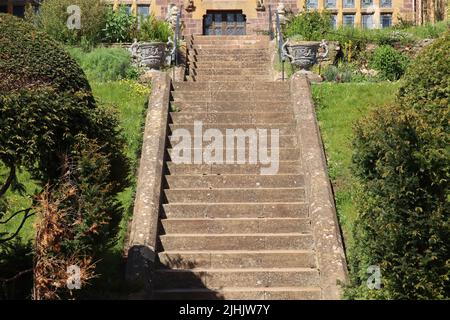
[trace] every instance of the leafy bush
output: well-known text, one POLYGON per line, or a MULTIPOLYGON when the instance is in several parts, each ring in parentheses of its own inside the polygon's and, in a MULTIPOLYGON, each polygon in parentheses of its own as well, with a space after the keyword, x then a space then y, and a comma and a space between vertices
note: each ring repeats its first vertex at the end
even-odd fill
POLYGON ((350 264, 353 287, 346 292, 351 297, 366 298, 371 297, 395 299, 448 299, 450 290, 449 240, 450 236, 449 221, 449 202, 450 151, 449 105, 450 87, 449 83, 450 63, 448 54, 450 47, 449 32, 424 51, 410 68, 399 91, 397 104, 379 109, 358 123, 355 128, 354 153, 355 172, 362 182, 362 192, 358 202, 359 212, 354 231, 355 244, 350 264), (381 290, 367 290, 365 283, 367 278, 366 270, 369 265, 380 265, 383 286, 381 290))
POLYGON ((72 47, 73 48, 67 48, 70 54, 80 65, 86 74, 89 80, 101 82, 111 81, 123 79, 133 76, 136 72, 135 67, 132 66, 131 61, 131 55, 127 50, 119 48, 96 48, 89 52, 85 52, 81 49, 72 47))
POLYGON ((404 104, 416 108, 427 108, 425 111, 426 113, 429 107, 434 109, 437 105, 442 108, 448 107, 449 103, 448 99, 450 91, 450 59, 448 54, 450 51, 450 30, 443 35, 441 39, 435 41, 432 45, 428 47, 411 63, 404 76, 404 80, 399 92, 399 100, 404 104))
POLYGON ((56 187, 64 175, 69 175, 70 180, 75 182, 84 204, 82 209, 74 202, 68 202, 67 206, 80 209, 83 214, 83 225, 72 225, 73 239, 69 247, 75 251, 81 248, 87 253, 97 253, 113 242, 118 218, 115 204, 115 197, 128 183, 128 162, 124 153, 124 141, 118 128, 118 122, 113 110, 98 107, 92 95, 90 86, 82 70, 63 48, 44 33, 34 29, 32 25, 10 15, 0 14, 0 102, 0 162, 14 173, 19 166, 31 173, 33 178, 43 187, 48 183, 56 187), (70 159, 68 167, 66 159, 70 159))
POLYGON ((107 9, 105 26, 103 30, 103 40, 110 43, 131 42, 137 35, 137 17, 128 14, 125 6, 121 6, 116 10, 110 7, 107 9))
POLYGON ((378 71, 381 77, 385 79, 393 81, 399 79, 404 73, 409 62, 409 60, 407 56, 399 52, 392 47, 387 45, 385 45, 377 48, 371 57, 369 63, 370 67, 378 71))
POLYGON ((85 46, 91 47, 101 41, 101 31, 105 23, 105 5, 99 0, 46 0, 41 3, 38 15, 32 14, 27 18, 36 23, 38 27, 43 30, 54 39, 66 44, 79 45, 83 44, 85 46), (80 7, 81 11, 81 28, 70 30, 67 26, 67 20, 71 14, 67 12, 67 8, 72 5, 76 5, 80 7))
POLYGON ((171 37, 173 34, 171 27, 169 23, 165 21, 157 19, 154 15, 151 15, 142 21, 141 21, 139 37, 141 41, 152 41, 167 42, 169 37, 171 37))
POLYGON ((337 66, 331 65, 325 68, 323 72, 323 75, 326 81, 346 82, 350 82, 352 81, 352 77, 353 71, 351 67, 346 64, 340 64, 337 66))
POLYGON ((306 9, 297 15, 291 18, 285 28, 284 33, 287 37, 296 39, 309 41, 312 40, 321 40, 325 38, 325 34, 331 30, 331 18, 329 12, 325 11, 320 12, 316 11, 311 11, 306 9))
POLYGON ((341 62, 336 65, 331 65, 324 68, 323 75, 325 81, 346 82, 356 82, 373 81, 377 79, 372 76, 361 73, 358 68, 356 64, 352 63, 345 63, 341 62))

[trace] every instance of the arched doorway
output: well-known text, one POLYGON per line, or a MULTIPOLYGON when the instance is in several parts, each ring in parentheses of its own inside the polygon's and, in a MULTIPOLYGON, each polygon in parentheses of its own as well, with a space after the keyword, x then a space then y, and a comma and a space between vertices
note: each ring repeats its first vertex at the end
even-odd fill
POLYGON ((203 16, 203 35, 246 35, 246 18, 242 11, 243 10, 229 10, 225 11, 207 10, 207 14, 203 16))

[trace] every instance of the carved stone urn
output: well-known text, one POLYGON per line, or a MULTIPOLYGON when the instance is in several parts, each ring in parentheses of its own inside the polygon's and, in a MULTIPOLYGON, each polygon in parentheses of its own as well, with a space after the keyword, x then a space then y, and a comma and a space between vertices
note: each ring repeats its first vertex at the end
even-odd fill
POLYGON ((165 63, 166 49, 167 45, 163 42, 134 42, 131 47, 131 51, 134 62, 137 66, 142 67, 148 69, 159 69, 165 63))
POLYGON ((285 49, 285 55, 289 57, 291 61, 291 63, 299 67, 304 70, 309 70, 317 61, 317 57, 326 57, 328 53, 327 45, 325 41, 320 42, 316 41, 304 41, 292 42, 292 44, 288 38, 288 40, 283 47, 287 47, 287 51, 285 49), (318 52, 320 47, 324 48, 324 52, 319 54, 318 52))

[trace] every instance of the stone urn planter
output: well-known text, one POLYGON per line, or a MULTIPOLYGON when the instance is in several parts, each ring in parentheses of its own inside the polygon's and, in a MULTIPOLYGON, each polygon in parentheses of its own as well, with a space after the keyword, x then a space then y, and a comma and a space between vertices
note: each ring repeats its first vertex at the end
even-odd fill
POLYGON ((289 38, 283 46, 283 50, 285 55, 290 58, 292 64, 299 66, 303 70, 309 70, 317 61, 318 56, 322 58, 327 57, 328 51, 327 45, 325 41, 320 42, 316 41, 305 41, 291 42, 289 38), (320 47, 324 48, 324 52, 319 54, 318 52, 320 47))
POLYGON ((133 63, 139 67, 146 69, 160 69, 164 65, 167 51, 167 44, 163 42, 135 42, 131 45, 130 50, 132 55, 133 63))

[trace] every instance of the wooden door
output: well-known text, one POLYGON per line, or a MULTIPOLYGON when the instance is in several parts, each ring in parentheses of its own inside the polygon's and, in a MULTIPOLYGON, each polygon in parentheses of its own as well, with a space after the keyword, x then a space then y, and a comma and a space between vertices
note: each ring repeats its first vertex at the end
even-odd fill
POLYGON ((242 11, 207 11, 207 13, 204 17, 203 24, 203 31, 204 35, 246 35, 246 20, 245 15, 242 14, 242 11))

